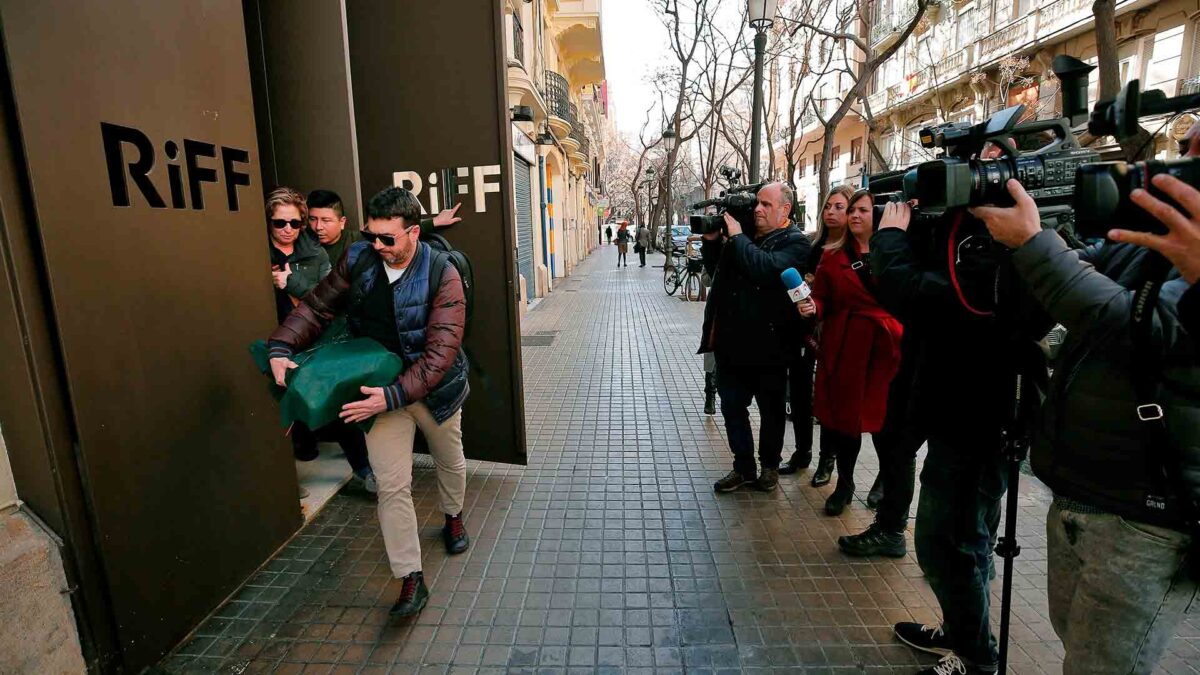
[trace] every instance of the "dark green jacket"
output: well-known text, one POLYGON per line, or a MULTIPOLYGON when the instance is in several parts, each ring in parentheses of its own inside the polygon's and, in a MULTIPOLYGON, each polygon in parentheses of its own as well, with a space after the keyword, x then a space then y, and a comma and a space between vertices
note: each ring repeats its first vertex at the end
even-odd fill
POLYGON ((280 322, 287 314, 292 306, 287 297, 301 298, 313 289, 331 271, 331 264, 327 254, 315 237, 303 232, 296 240, 292 254, 286 256, 271 244, 271 264, 283 267, 284 262, 290 267, 291 273, 283 290, 276 289, 276 304, 280 322))
POLYGON ((336 265, 343 255, 346 249, 352 244, 361 239, 360 230, 350 226, 344 228, 338 241, 329 245, 322 245, 326 252, 331 264, 336 265))

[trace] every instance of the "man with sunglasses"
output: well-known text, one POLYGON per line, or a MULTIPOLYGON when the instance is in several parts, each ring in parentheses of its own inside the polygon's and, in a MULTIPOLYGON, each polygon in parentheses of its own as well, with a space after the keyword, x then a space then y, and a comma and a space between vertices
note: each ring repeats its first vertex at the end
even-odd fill
POLYGON ((449 555, 466 552, 469 542, 461 514, 466 489, 466 468, 461 435, 462 408, 468 394, 468 364, 461 347, 467 318, 463 281, 448 255, 419 241, 421 205, 410 191, 392 186, 375 195, 367 205, 367 222, 360 242, 352 243, 331 273, 291 313, 269 338, 272 372, 281 387, 287 370, 296 367, 289 357, 312 344, 335 317, 344 316, 353 335, 372 338, 403 359, 405 369, 397 381, 385 387, 362 387, 363 399, 345 405, 340 416, 345 424, 376 418, 366 438, 370 461, 378 481, 378 514, 392 574, 403 581, 400 597, 392 608, 391 616, 410 616, 422 611, 429 594, 423 580, 417 516, 411 496, 413 442, 418 427, 427 441, 436 467, 441 509, 445 515, 444 544, 449 555))

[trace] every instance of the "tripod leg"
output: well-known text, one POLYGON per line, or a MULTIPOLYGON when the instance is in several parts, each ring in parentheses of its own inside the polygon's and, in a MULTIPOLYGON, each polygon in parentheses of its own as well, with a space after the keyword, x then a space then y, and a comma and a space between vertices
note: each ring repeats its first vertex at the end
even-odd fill
POLYGON ((1016 543, 1016 525, 1018 506, 1020 469, 1024 453, 1010 451, 1008 457, 1008 482, 1005 509, 1004 533, 999 539, 995 550, 997 555, 1003 557, 1003 576, 1002 586, 998 673, 1007 673, 1007 661, 1010 627, 1014 560, 1020 553, 1020 548, 1016 543))

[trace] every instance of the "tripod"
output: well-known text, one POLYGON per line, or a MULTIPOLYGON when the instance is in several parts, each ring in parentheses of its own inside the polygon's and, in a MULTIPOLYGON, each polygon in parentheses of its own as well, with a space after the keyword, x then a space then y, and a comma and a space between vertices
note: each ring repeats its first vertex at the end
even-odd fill
POLYGON ((998 539, 995 549, 996 554, 1003 558, 1003 577, 1002 586, 998 673, 1006 673, 1010 628, 1014 559, 1020 555, 1021 548, 1016 542, 1016 534, 1019 492, 1020 468, 1028 453, 1030 442, 1029 430, 1026 423, 1029 411, 1025 388, 1026 377, 1019 372, 1015 377, 1015 394, 1012 415, 1002 430, 1005 455, 1008 469, 1004 532, 998 539))

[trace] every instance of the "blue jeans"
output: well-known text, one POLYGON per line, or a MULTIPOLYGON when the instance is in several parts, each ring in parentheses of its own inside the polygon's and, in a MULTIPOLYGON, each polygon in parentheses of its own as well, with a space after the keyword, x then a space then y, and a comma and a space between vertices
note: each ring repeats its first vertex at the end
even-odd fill
POLYGON ((1090 674, 1151 674, 1197 592, 1197 584, 1189 578, 1184 563, 1191 537, 1183 532, 1127 520, 1116 515, 1080 513, 1064 510, 1057 503, 1051 507, 1047 517, 1049 611, 1051 622, 1065 649, 1063 675, 1090 674))
POLYGON ((928 452, 921 475, 921 488, 914 536, 918 562, 941 607, 944 632, 956 654, 983 669, 994 667, 998 660, 997 641, 989 626, 989 578, 992 561, 991 551, 1006 484, 1005 462, 999 440, 965 436, 952 439, 929 437, 928 452))

